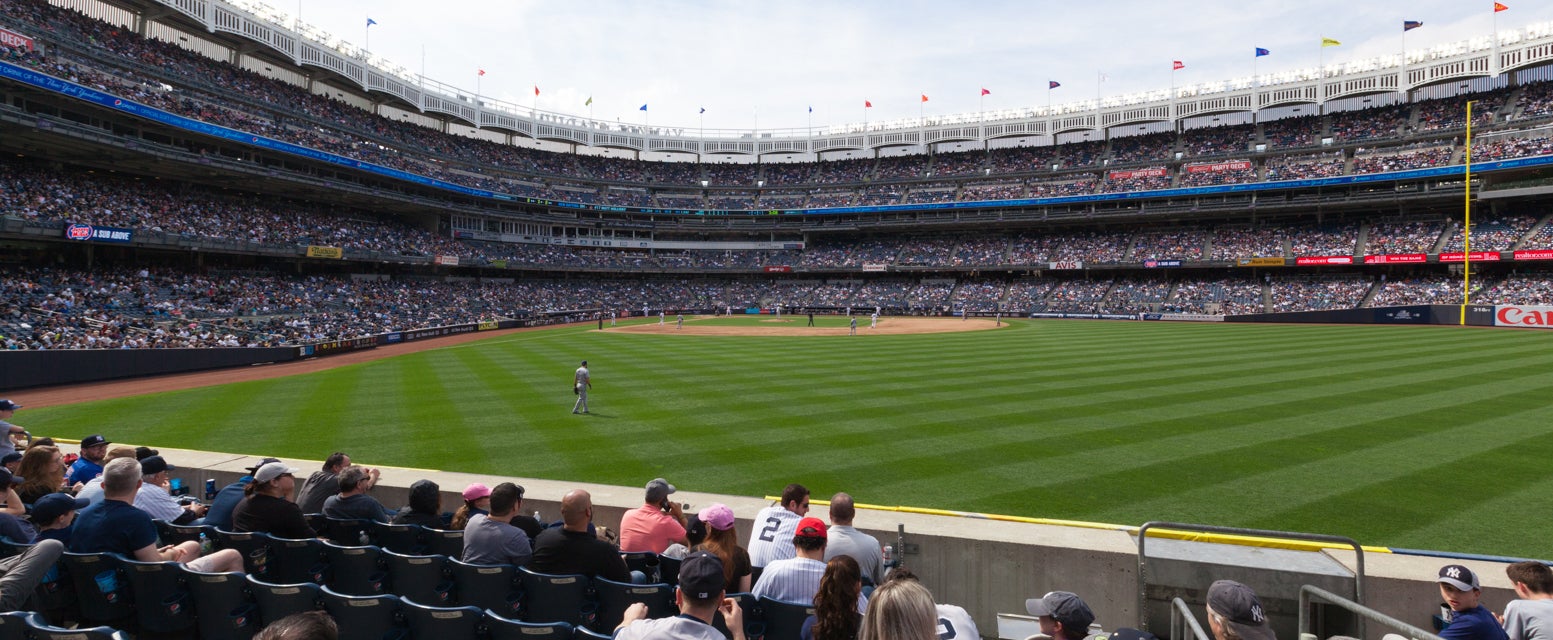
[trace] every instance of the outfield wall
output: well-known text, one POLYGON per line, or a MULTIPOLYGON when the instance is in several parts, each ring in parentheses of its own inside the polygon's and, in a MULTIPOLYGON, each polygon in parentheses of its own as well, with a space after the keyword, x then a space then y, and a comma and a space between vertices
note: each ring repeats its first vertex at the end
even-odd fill
MULTIPOLYGON (((984 637, 998 637, 998 613, 1025 614, 1024 600, 1056 589, 1077 592, 1092 606, 1105 630, 1139 625, 1137 545, 1132 531, 1100 525, 1068 526, 860 509, 855 526, 879 538, 883 544, 894 544, 897 524, 905 525, 907 543, 918 550, 904 559, 940 601, 968 608, 984 637)), ((1167 541, 1150 535, 1151 574, 1168 583, 1149 587, 1151 630, 1163 636, 1168 632, 1168 597, 1180 596, 1193 605, 1202 621, 1201 604, 1212 578, 1233 577, 1257 588, 1281 637, 1294 639, 1297 610, 1294 598, 1300 584, 1312 581, 1347 585, 1357 564, 1356 553, 1345 550, 1295 551, 1195 541, 1167 541), (1192 564, 1166 563, 1163 556, 1195 558, 1192 564)), ((1460 562, 1478 571, 1485 588, 1484 605, 1499 612, 1514 595, 1500 562, 1446 559, 1379 552, 1365 554, 1365 604, 1427 630, 1440 598, 1434 579, 1441 564, 1460 562)), ((559 500, 567 491, 581 487, 593 495, 595 522, 615 529, 623 513, 642 504, 643 488, 385 467, 374 495, 387 506, 402 505, 410 483, 426 477, 440 484, 446 512, 462 504, 458 492, 470 482, 515 482, 526 488, 524 512, 539 511, 545 520, 559 520, 559 500)), ((258 457, 163 448, 161 453, 180 468, 173 474, 198 489, 208 477, 222 487, 240 477, 258 457)), ((766 499, 698 493, 683 487, 674 498, 697 509, 716 501, 734 508, 740 541, 750 541, 753 515, 771 503, 766 499)), ((285 461, 301 469, 299 480, 320 467, 321 461, 285 461)), ((812 516, 827 517, 821 504, 830 495, 815 495, 812 516)), ((1384 631, 1372 624, 1363 635, 1378 639, 1384 631)))
MULTIPOLYGON (((1462 323, 1462 309, 1460 305, 1408 305, 1404 306, 1379 307, 1239 315, 1224 317, 1226 322, 1321 323, 1326 324, 1418 324, 1457 325, 1462 323)), ((1495 326, 1495 305, 1471 305, 1466 309, 1465 324, 1473 326, 1495 326)))

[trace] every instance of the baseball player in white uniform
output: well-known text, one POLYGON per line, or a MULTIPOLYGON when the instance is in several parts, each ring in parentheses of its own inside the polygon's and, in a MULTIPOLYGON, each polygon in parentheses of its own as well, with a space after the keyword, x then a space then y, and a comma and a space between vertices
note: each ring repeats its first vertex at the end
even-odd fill
POLYGON ((583 360, 574 373, 574 392, 577 396, 572 413, 577 414, 588 414, 588 393, 591 388, 591 382, 590 373, 587 367, 587 361, 583 360))
POLYGON ((616 319, 617 317, 616 312, 612 311, 610 314, 610 326, 612 327, 616 326, 616 319))
POLYGON ((681 331, 683 327, 684 317, 682 314, 678 314, 676 322, 676 329, 681 331))
POLYGON ((665 316, 663 311, 660 311, 659 318, 660 322, 659 323, 662 327, 665 323, 665 316))
POLYGON ((857 327, 857 318, 855 317, 851 317, 849 325, 849 335, 854 336, 856 335, 857 327))
POLYGON ((879 316, 877 311, 871 315, 871 322, 870 329, 876 328, 879 316))

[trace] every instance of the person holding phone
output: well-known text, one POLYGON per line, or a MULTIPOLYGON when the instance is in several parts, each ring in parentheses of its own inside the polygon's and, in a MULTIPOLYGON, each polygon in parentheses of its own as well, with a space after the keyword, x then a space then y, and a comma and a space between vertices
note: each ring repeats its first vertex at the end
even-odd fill
POLYGON ((624 552, 649 552, 660 554, 671 545, 676 543, 688 546, 686 534, 686 522, 682 505, 669 499, 670 495, 676 492, 676 488, 661 477, 647 483, 644 505, 623 515, 620 527, 620 549, 624 552))

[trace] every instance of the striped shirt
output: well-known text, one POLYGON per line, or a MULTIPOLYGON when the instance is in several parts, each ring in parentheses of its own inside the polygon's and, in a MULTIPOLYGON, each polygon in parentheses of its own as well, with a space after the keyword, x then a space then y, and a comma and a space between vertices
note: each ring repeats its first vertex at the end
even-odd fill
POLYGON ((770 506, 761 510, 754 520, 754 528, 751 542, 748 549, 752 566, 764 567, 776 560, 789 559, 796 557, 793 539, 798 523, 803 517, 781 506, 770 506))
MULTIPOLYGON (((752 595, 758 598, 763 597, 789 603, 811 605, 818 590, 826 568, 826 562, 807 558, 797 557, 774 561, 766 567, 752 590, 752 595)), ((860 594, 858 600, 858 613, 866 611, 866 599, 860 594)))

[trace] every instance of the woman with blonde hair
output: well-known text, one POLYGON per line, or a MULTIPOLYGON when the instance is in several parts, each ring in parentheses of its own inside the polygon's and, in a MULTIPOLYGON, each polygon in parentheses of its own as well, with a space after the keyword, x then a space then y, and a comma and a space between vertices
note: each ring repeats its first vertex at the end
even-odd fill
POLYGON ((937 624, 936 605, 930 592, 917 581, 889 581, 873 592, 870 598, 859 635, 859 640, 937 640, 937 624))

